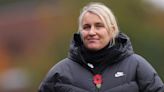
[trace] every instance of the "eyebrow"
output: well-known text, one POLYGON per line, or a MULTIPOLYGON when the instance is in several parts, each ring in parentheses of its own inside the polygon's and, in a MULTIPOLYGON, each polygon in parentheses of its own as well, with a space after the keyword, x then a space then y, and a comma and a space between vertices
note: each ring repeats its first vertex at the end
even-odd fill
POLYGON ((94 24, 98 25, 104 25, 104 23, 100 22, 98 22, 94 24))

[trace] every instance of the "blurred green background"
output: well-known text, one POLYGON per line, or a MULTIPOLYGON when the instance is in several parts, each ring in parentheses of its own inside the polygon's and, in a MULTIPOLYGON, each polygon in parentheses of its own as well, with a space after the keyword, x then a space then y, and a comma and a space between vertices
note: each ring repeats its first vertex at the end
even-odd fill
POLYGON ((112 9, 118 21, 120 31, 125 32, 131 39, 135 52, 141 55, 147 59, 157 71, 160 77, 164 80, 164 73, 163 69, 164 61, 164 35, 163 37, 164 29, 164 0, 100 0, 0 0, 0 92, 37 92, 38 87, 40 83, 45 76, 49 69, 60 60, 66 57, 68 53, 69 48, 69 44, 71 40, 73 33, 77 31, 78 27, 78 18, 81 8, 89 2, 94 1, 99 1, 104 3, 112 9))

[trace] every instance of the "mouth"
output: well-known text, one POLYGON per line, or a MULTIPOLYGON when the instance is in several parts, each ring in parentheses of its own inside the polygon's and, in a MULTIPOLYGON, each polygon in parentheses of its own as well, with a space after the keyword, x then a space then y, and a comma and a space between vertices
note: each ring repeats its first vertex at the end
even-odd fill
POLYGON ((89 42, 94 42, 98 41, 98 39, 88 39, 89 42))

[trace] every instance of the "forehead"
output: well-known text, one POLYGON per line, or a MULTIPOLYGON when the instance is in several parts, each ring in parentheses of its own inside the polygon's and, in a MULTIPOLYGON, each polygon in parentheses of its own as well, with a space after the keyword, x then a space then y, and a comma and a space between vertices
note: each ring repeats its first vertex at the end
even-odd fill
POLYGON ((101 17, 96 14, 91 12, 86 12, 83 17, 82 22, 82 24, 89 23, 103 23, 102 19, 100 18, 101 17))

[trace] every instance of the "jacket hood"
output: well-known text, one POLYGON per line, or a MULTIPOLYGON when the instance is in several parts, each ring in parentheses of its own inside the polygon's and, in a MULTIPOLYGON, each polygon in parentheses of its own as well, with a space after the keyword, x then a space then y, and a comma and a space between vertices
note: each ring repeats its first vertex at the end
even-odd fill
MULTIPOLYGON (((110 44, 101 50, 97 52, 93 53, 88 52, 84 47, 80 37, 79 33, 75 33, 72 41, 70 47, 68 58, 69 58, 74 61, 80 64, 85 67, 90 69, 90 66, 89 68, 88 63, 92 64, 98 68, 98 69, 95 69, 97 70, 101 70, 97 72, 100 73, 103 69, 99 69, 100 68, 105 68, 105 66, 103 65, 110 66, 108 65, 113 64, 121 61, 125 58, 133 53, 133 50, 129 37, 123 33, 120 32, 116 38, 115 39, 115 43, 112 47, 110 44)), ((96 72, 98 71, 94 71, 96 72)))

